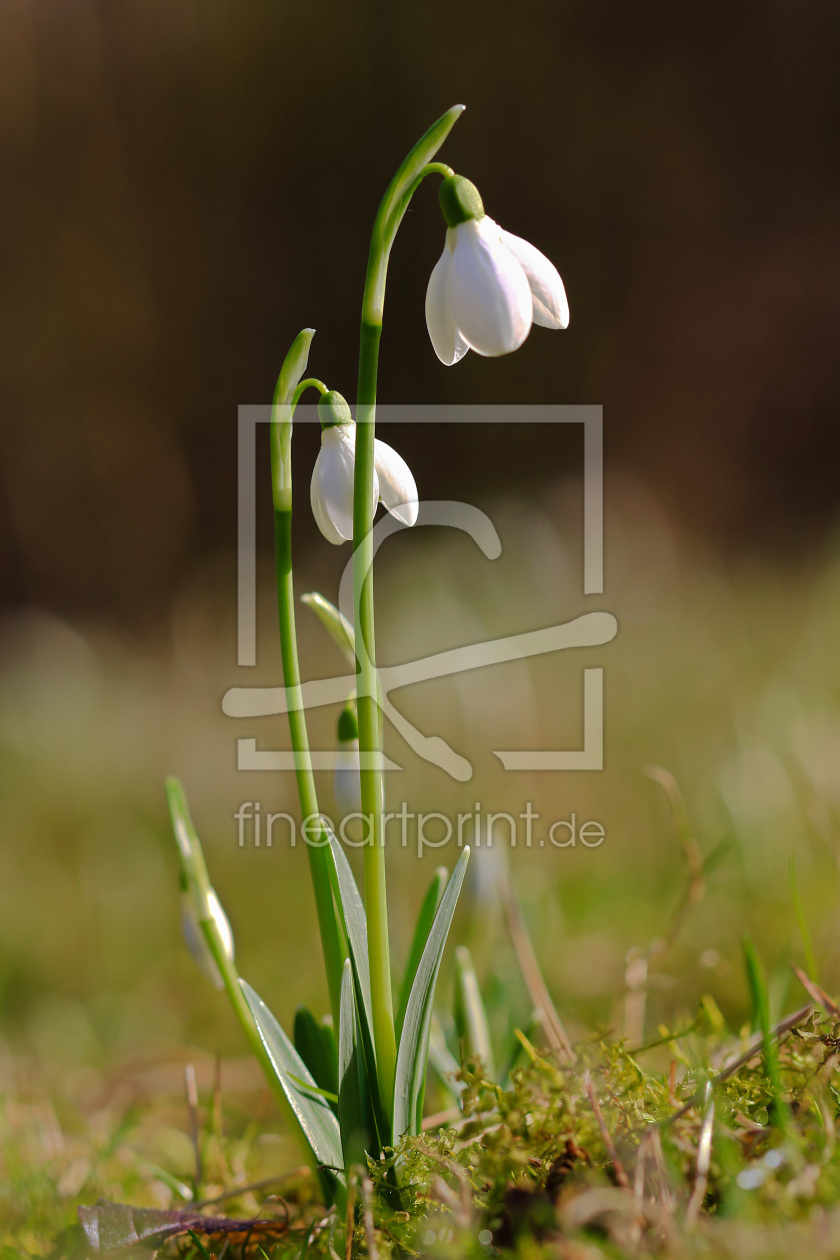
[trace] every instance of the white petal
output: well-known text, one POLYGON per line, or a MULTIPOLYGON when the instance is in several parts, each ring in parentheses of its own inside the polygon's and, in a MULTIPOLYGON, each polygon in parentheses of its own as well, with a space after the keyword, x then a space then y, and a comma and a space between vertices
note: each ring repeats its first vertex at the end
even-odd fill
POLYGON ((376 438, 374 444, 374 464, 379 482, 379 493, 381 500, 389 512, 399 520, 412 527, 417 519, 419 509, 416 482, 405 460, 389 445, 376 438))
MULTIPOLYGON (((313 514, 322 533, 330 542, 338 544, 353 538, 353 511, 356 429, 354 424, 331 426, 323 430, 321 448, 314 468, 310 491, 310 497, 313 514)), ((378 476, 374 467, 371 509, 373 514, 379 499, 378 476)))
POLYGON ((541 326, 554 329, 566 329, 569 324, 569 307, 563 283, 558 271, 546 256, 524 239, 500 229, 501 240, 519 262, 525 272, 533 297, 533 321, 541 326))
POLYGON ((458 225, 453 253, 446 277, 446 290, 449 307, 457 327, 470 347, 485 356, 496 356, 516 350, 528 336, 533 318, 533 301, 525 272, 511 252, 502 245, 499 226, 486 216, 480 220, 470 220, 458 225))
POLYGON ((339 545, 346 541, 338 531, 322 507, 319 488, 319 464, 322 452, 319 452, 313 472, 310 490, 310 499, 313 515, 320 531, 325 538, 332 544, 339 545))
POLYGON ((446 277, 450 260, 450 250, 445 244, 443 252, 432 272, 427 289, 425 308, 427 326, 434 350, 440 360, 446 365, 454 365, 467 353, 469 347, 457 330, 446 300, 446 277))

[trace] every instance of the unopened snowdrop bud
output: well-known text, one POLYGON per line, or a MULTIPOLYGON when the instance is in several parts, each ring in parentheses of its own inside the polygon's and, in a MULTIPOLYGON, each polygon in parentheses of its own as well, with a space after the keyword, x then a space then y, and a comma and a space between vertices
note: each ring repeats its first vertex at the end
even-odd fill
MULTIPOLYGON (((353 538, 353 501, 355 458, 355 426, 347 401, 334 390, 322 396, 319 406, 319 416, 322 425, 321 446, 313 472, 310 495, 313 514, 320 530, 327 540, 337 545, 353 538)), ((408 465, 394 449, 377 438, 374 443, 374 470, 371 511, 375 512, 377 503, 381 501, 390 513, 405 524, 411 526, 416 522, 418 511, 417 487, 408 465)))
POLYGON ((336 391, 331 390, 320 396, 318 404, 318 417, 322 426, 322 430, 332 426, 353 425, 353 418, 349 405, 342 395, 336 391))
MULTIPOLYGON (((223 989, 224 985, 222 978, 201 926, 193 897, 190 890, 182 891, 182 927, 185 940, 191 954, 202 971, 218 989, 223 989)), ((215 892, 211 887, 206 894, 206 908, 209 914, 224 955, 232 962, 234 957, 234 945, 231 926, 215 892)))
POLYGON ((352 699, 347 704, 339 717, 337 733, 338 739, 337 761, 333 784, 333 795, 339 817, 344 818, 362 811, 359 748, 359 737, 355 703, 352 699))
POLYGON ((454 175, 443 180, 439 199, 447 225, 446 244, 430 278, 426 299, 426 321, 433 346, 442 363, 453 365, 471 349, 484 356, 492 357, 511 352, 524 343, 533 323, 555 329, 568 327, 569 311, 563 283, 554 265, 530 243, 507 232, 486 215, 478 189, 462 176, 454 175))

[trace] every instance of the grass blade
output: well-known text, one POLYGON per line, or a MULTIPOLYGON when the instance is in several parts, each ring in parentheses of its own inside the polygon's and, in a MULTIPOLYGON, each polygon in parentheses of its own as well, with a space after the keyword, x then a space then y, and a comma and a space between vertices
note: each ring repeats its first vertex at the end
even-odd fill
POLYGON ((751 935, 745 934, 742 940, 748 983, 752 1000, 754 1024, 762 1034, 765 1064, 773 1100, 773 1119, 782 1130, 787 1128, 788 1108, 784 1096, 779 1069, 778 1050, 771 1026, 768 991, 765 972, 751 935))
POLYGON ((470 952, 466 946, 459 946, 455 954, 456 970, 454 1014, 459 1037, 463 1044, 464 1058, 480 1059, 488 1079, 495 1080, 495 1068, 486 1012, 470 952))
POLYGON ((437 869, 421 905, 417 920, 400 992, 396 1025, 396 1035, 399 1042, 405 1016, 405 1012, 414 979, 426 942, 446 885, 448 874, 446 868, 441 866, 437 869))
POLYGON ((393 1140, 397 1141, 406 1133, 416 1133, 418 1099, 424 1086, 434 991, 448 934, 465 874, 470 851, 466 846, 448 882, 433 922, 414 980, 407 1005, 397 1056, 393 1120, 393 1140))

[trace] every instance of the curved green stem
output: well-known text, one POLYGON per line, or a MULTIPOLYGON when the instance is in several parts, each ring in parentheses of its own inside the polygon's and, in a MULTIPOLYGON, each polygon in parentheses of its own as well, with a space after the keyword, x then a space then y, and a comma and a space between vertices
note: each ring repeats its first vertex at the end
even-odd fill
MULTIPOLYGON (((373 228, 362 307, 356 426, 354 498, 354 595, 357 635, 361 635, 366 651, 357 656, 359 741, 361 753, 378 754, 381 748, 379 712, 375 700, 377 688, 375 663, 372 530, 373 518, 371 507, 374 467, 375 411, 379 351, 388 261, 395 236, 413 194, 426 174, 452 174, 450 168, 431 161, 464 108, 456 106, 441 117, 413 148, 396 173, 380 205, 373 228)), ((363 760, 361 775, 362 810, 371 823, 364 852, 365 895, 375 1048, 381 1099, 388 1114, 392 1114, 396 1052, 388 932, 383 821, 384 799, 382 776, 373 756, 363 760)))
POLYGON ((315 377, 307 378, 299 382, 294 392, 291 405, 294 410, 301 396, 308 387, 316 388, 321 395, 329 392, 327 386, 315 377))
MULTIPOLYGON (((283 481, 283 493, 280 503, 275 495, 275 559, 282 666, 287 699, 287 710, 299 797, 304 821, 320 815, 312 767, 305 714, 302 702, 300 669, 297 645, 292 553, 292 511, 290 470, 282 479, 276 462, 281 445, 279 439, 272 443, 273 484, 283 481)), ((317 842, 305 833, 328 984, 334 1027, 339 1026, 341 984, 344 962, 348 955, 346 943, 333 896, 330 878, 328 837, 320 823, 317 842)), ((312 386, 325 393, 327 388, 313 377, 299 382, 293 394, 287 423, 288 437, 282 454, 288 465, 290 458, 291 422, 295 406, 305 388, 312 386)))

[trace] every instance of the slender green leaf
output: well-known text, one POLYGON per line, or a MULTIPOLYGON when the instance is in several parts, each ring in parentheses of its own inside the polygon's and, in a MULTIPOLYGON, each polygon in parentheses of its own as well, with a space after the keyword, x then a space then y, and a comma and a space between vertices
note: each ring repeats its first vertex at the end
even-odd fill
POLYGON ((447 868, 440 866, 436 871, 422 903, 418 915, 400 992, 397 1017, 395 1028, 398 1041, 400 1037, 405 1016, 405 1012, 416 972, 433 922, 445 888, 448 876, 447 868))
POLYGON ((306 1065, 271 1012, 248 983, 240 979, 241 987, 282 1090, 301 1127, 318 1164, 328 1169, 342 1170, 343 1162, 339 1124, 329 1105, 319 1092, 317 1084, 306 1065))
POLYGON ((338 608, 318 592, 308 592, 300 596, 301 602, 313 611, 326 629, 348 663, 355 669, 356 663, 353 626, 338 608))
POLYGON ((372 1028, 370 979, 369 970, 366 914, 352 871, 343 848, 332 830, 327 828, 334 865, 336 883, 333 890, 339 909, 347 938, 357 984, 361 991, 363 1010, 368 1023, 372 1028))
POLYGON ((393 1120, 393 1140, 397 1141, 407 1132, 416 1132, 418 1098, 424 1086, 434 992, 444 949, 468 862, 470 850, 466 846, 445 889, 431 928, 414 980, 406 1009, 397 1057, 393 1120))
POLYGON ((415 145, 406 157, 396 173, 384 197, 380 213, 386 220, 386 229, 391 238, 395 235, 423 169, 435 156, 465 107, 457 104, 450 109, 433 124, 415 145))
POLYGON ((335 1092, 316 1086, 311 1086, 299 1078, 292 1076, 294 1083, 305 1089, 322 1097, 332 1105, 333 1103, 337 1108, 338 1100, 338 1096, 335 1092))
POLYGON ((471 955, 466 946, 459 946, 455 954, 456 969, 454 1014, 459 1036, 462 1042, 465 1057, 480 1060, 489 1079, 494 1079, 495 1070, 487 1017, 471 955))
POLYGON ((291 459, 292 405, 294 392, 306 370, 314 329, 306 328, 299 333, 287 354, 276 382, 272 406, 271 443, 272 487, 275 511, 289 511, 291 507, 292 483, 291 459))
POLYGON ((319 1087, 333 1095, 338 1095, 338 1075, 337 1052, 335 1036, 330 1026, 319 1022, 308 1008, 302 1006, 296 1011, 293 1028, 293 1039, 295 1048, 306 1065, 319 1087))
POLYGON ((342 981, 338 1051, 339 1091, 338 1113, 346 1171, 353 1165, 365 1164, 365 1155, 370 1151, 373 1128, 373 1119, 369 1096, 368 1079, 357 1012, 351 963, 349 958, 345 963, 342 981))
POLYGON ((335 834, 328 828, 333 865, 331 875, 334 879, 333 889, 348 943, 356 993, 356 1006, 368 1077, 368 1086, 372 1104, 379 1149, 390 1140, 390 1125, 381 1104, 373 1036, 372 1006, 368 954, 366 914, 354 877, 345 853, 335 834))

